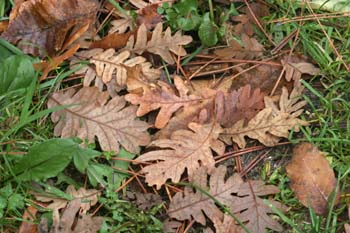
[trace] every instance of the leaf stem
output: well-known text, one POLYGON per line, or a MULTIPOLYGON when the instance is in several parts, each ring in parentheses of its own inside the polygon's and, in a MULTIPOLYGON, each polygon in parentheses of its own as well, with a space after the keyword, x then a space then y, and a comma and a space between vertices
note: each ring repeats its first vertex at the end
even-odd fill
POLYGON ((210 17, 213 22, 214 19, 214 13, 213 4, 212 0, 208 0, 209 9, 210 13, 210 17))

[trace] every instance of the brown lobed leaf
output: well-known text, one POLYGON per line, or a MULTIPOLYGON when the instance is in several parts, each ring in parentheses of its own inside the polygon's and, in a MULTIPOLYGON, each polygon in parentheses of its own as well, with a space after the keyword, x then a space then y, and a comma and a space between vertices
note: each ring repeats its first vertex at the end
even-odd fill
MULTIPOLYGON (((82 202, 80 206, 80 213, 84 213, 84 214, 89 210, 91 206, 93 206, 97 203, 98 199, 97 200, 99 194, 101 194, 98 190, 94 189, 90 189, 80 188, 77 191, 73 185, 69 185, 66 190, 66 193, 72 196, 73 198, 82 200, 82 202)), ((37 200, 43 202, 50 202, 50 204, 46 206, 46 208, 54 210, 58 210, 63 208, 67 205, 68 201, 65 199, 50 196, 45 193, 41 193, 31 192, 32 196, 33 194, 37 200)))
POLYGON ((90 143, 95 141, 96 136, 103 151, 114 151, 118 154, 120 145, 130 152, 135 153, 139 152, 139 146, 143 146, 148 144, 150 140, 147 130, 149 126, 144 122, 136 119, 136 106, 131 106, 125 107, 126 103, 123 97, 117 96, 108 101, 109 96, 107 92, 100 92, 96 87, 85 87, 76 92, 73 88, 65 92, 59 92, 53 93, 48 102, 48 108, 59 106, 69 106, 66 108, 52 113, 51 118, 53 122, 57 124, 54 129, 55 136, 68 137, 77 136, 83 139, 88 139, 90 143))
POLYGON ((117 9, 116 11, 113 5, 112 7, 114 11, 120 18, 115 20, 113 20, 110 22, 112 26, 109 30, 108 34, 112 34, 116 33, 121 34, 125 33, 129 29, 133 29, 134 23, 134 18, 131 16, 129 11, 121 12, 120 13, 117 9))
MULTIPOLYGON (((93 56, 90 60, 91 63, 95 65, 96 69, 96 75, 101 78, 104 83, 109 83, 115 76, 117 86, 124 86, 128 77, 127 72, 127 68, 135 66, 140 65, 148 69, 151 65, 144 57, 138 56, 130 59, 130 51, 125 51, 116 54, 114 49, 109 49, 104 51, 93 56)), ((151 69, 148 75, 150 79, 158 79, 161 73, 157 70, 151 69)))
POLYGON ((286 88, 283 88, 281 98, 280 96, 279 108, 276 106, 271 98, 266 96, 264 100, 266 107, 262 110, 251 120, 246 125, 243 119, 239 121, 231 127, 224 130, 220 137, 226 144, 231 144, 231 140, 236 143, 237 143, 240 148, 244 148, 246 144, 245 136, 258 140, 266 146, 273 146, 282 138, 288 138, 289 132, 291 130, 298 132, 300 126, 309 124, 307 122, 297 118, 302 112, 302 107, 307 103, 303 101, 298 102, 303 89, 301 86, 295 87, 289 96, 286 88))
POLYGON ((21 224, 18 232, 21 233, 37 233, 38 231, 38 223, 37 225, 34 221, 36 220, 36 215, 38 211, 39 210, 32 206, 28 206, 25 210, 22 217, 23 220, 21 224))
POLYGON ((11 18, 8 28, 1 36, 4 39, 12 43, 17 44, 26 53, 43 56, 47 55, 52 56, 62 49, 66 39, 73 35, 83 27, 93 22, 97 13, 98 3, 94 0, 64 0, 60 1, 48 0, 30 0, 22 3, 14 9, 15 12, 11 18))
POLYGON ((243 120, 248 121, 252 119, 260 110, 264 108, 264 93, 260 92, 260 89, 251 90, 250 85, 247 85, 237 90, 234 90, 228 93, 202 87, 204 88, 196 93, 200 95, 202 100, 200 102, 191 104, 191 107, 185 108, 181 111, 177 112, 169 121, 169 123, 156 134, 156 138, 169 138, 172 132, 178 129, 185 129, 190 122, 194 122, 202 124, 208 123, 214 120, 216 121, 225 127, 230 127, 238 121, 243 119, 243 120))
POLYGON ((130 53, 126 51, 117 54, 112 48, 104 51, 101 49, 90 49, 92 50, 81 51, 77 53, 75 58, 71 59, 70 63, 73 69, 77 64, 79 58, 86 60, 90 60, 91 63, 95 64, 96 67, 86 66, 75 72, 75 74, 80 74, 84 75, 84 79, 83 86, 87 87, 93 84, 101 91, 103 90, 106 85, 108 92, 111 96, 116 96, 119 91, 127 87, 129 91, 144 87, 150 83, 155 82, 160 76, 160 71, 156 69, 153 69, 151 63, 147 62, 145 58, 140 56, 130 58, 130 53))
POLYGON ((157 24, 162 22, 162 15, 161 15, 157 12, 158 6, 157 4, 151 4, 153 5, 149 5, 141 9, 140 10, 138 13, 137 20, 137 24, 140 25, 144 24, 148 30, 150 30, 154 28, 157 24))
POLYGON ((143 24, 138 28, 136 40, 134 35, 130 36, 125 49, 138 54, 141 54, 147 51, 151 53, 156 54, 163 58, 167 63, 172 64, 175 62, 170 52, 180 56, 185 56, 187 51, 181 46, 189 44, 193 39, 189 36, 183 36, 180 31, 176 32, 172 37, 171 33, 171 29, 167 28, 163 33, 163 27, 162 23, 158 23, 152 33, 152 37, 148 42, 147 37, 147 27, 143 24))
POLYGON ((221 123, 221 125, 227 128, 231 126, 240 120, 250 121, 258 112, 264 108, 264 98, 265 94, 261 92, 259 88, 252 90, 250 85, 245 85, 247 86, 242 87, 237 90, 233 90, 225 95, 216 95, 215 103, 216 115, 217 121, 221 123))
POLYGON ((140 162, 157 161, 159 162, 143 167, 142 171, 145 175, 147 183, 151 186, 156 185, 158 190, 170 178, 174 183, 179 182, 181 176, 187 168, 187 172, 190 177, 195 175, 196 169, 201 166, 206 168, 210 171, 214 168, 215 164, 212 149, 219 155, 223 155, 225 147, 223 143, 217 139, 222 129, 218 124, 213 124, 201 125, 194 123, 190 123, 187 127, 191 130, 177 130, 172 134, 170 139, 161 139, 153 141, 149 146, 159 147, 160 149, 148 152, 135 159, 140 162))
POLYGON ((100 229, 103 222, 103 217, 93 217, 89 215, 84 214, 79 217, 75 225, 74 222, 77 213, 82 203, 82 199, 74 199, 68 203, 67 207, 63 213, 61 217, 55 217, 50 232, 51 233, 79 233, 83 232, 90 233, 97 233, 100 229))
POLYGON ((174 90, 164 83, 159 83, 162 87, 150 88, 144 89, 143 95, 141 96, 137 94, 126 94, 125 99, 135 105, 140 105, 137 111, 137 116, 142 116, 152 111, 160 108, 159 112, 156 119, 155 126, 157 128, 163 128, 168 122, 173 114, 174 113, 181 108, 190 108, 194 104, 200 101, 202 98, 192 95, 188 94, 188 89, 181 78, 175 75, 174 81, 175 86, 178 91, 179 95, 176 94, 174 90))
MULTIPOLYGON (((205 226, 207 216, 213 222, 217 232, 227 232, 228 230, 240 232, 238 225, 231 220, 217 206, 213 200, 207 196, 204 192, 205 191, 221 203, 229 208, 245 225, 251 232, 264 233, 267 228, 280 232, 282 228, 279 223, 268 215, 274 212, 265 204, 261 196, 264 196, 279 193, 277 186, 266 185, 261 181, 252 181, 244 182, 238 174, 234 174, 225 179, 227 168, 222 165, 211 170, 208 187, 207 180, 208 173, 205 167, 200 167, 193 175, 189 177, 191 183, 199 187, 204 190, 195 189, 186 186, 184 192, 176 193, 171 202, 169 208, 168 213, 170 217, 180 220, 193 220, 205 226), (223 229, 223 225, 227 227, 231 226, 231 229, 223 229)), ((275 207, 283 211, 284 206, 277 202, 271 202, 275 207)))
POLYGON ((285 58, 281 60, 281 62, 285 69, 286 75, 285 73, 285 78, 288 82, 292 80, 299 81, 301 78, 302 74, 316 75, 320 73, 320 69, 315 66, 311 63, 305 61, 301 59, 296 57, 291 57, 289 60, 287 56, 285 58))
POLYGON ((90 45, 90 49, 97 48, 107 49, 111 48, 118 49, 123 48, 126 44, 131 34, 130 32, 121 34, 115 33, 113 33, 109 34, 100 40, 96 41, 93 41, 90 45))
MULTIPOLYGON (((291 181, 291 187, 299 201, 306 207, 311 206, 319 216, 328 212, 328 200, 331 194, 336 191, 337 181, 334 172, 325 156, 317 147, 310 143, 301 143, 294 148, 292 161, 286 166, 287 174, 291 181)), ((336 200, 336 204, 338 200, 336 200)))
POLYGON ((256 39, 245 34, 243 34, 239 37, 241 37, 241 43, 240 43, 235 40, 231 39, 229 42, 229 47, 215 50, 214 53, 220 57, 227 58, 248 59, 252 59, 260 57, 262 57, 264 49, 263 45, 260 44, 256 39))

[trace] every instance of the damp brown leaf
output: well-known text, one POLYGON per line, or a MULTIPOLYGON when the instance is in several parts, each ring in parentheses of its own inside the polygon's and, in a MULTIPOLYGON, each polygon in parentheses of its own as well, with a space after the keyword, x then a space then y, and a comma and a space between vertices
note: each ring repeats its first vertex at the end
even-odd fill
POLYGON ((231 127, 224 130, 220 137, 225 143, 230 144, 233 142, 237 143, 240 148, 244 148, 246 144, 245 136, 258 140, 266 146, 273 146, 282 138, 288 138, 289 132, 291 130, 298 132, 301 125, 308 125, 306 121, 297 118, 303 111, 302 107, 307 103, 304 101, 299 101, 303 88, 300 86, 294 88, 289 96, 287 89, 283 88, 279 103, 279 108, 270 97, 265 97, 265 108, 259 112, 256 116, 247 123, 241 120, 236 123, 231 127))
MULTIPOLYGON (((203 225, 206 225, 206 216, 213 222, 217 232, 222 232, 223 225, 234 227, 239 231, 239 227, 236 222, 229 221, 229 216, 225 216, 223 212, 218 208, 214 201, 203 192, 207 192, 218 201, 230 209, 232 213, 236 215, 239 220, 243 222, 250 232, 265 233, 267 228, 280 232, 282 229, 281 225, 269 215, 274 213, 270 207, 266 205, 261 197, 278 193, 279 189, 275 186, 270 185, 266 185, 261 181, 250 181, 244 182, 238 174, 234 174, 225 179, 227 168, 222 165, 210 171, 209 184, 207 184, 208 174, 207 170, 203 167, 199 168, 193 176, 190 176, 190 181, 195 187, 185 187, 184 192, 178 192, 173 198, 170 204, 168 212, 169 216, 178 220, 193 220, 203 225), (196 186, 203 190, 195 189, 196 186)), ((270 203, 283 212, 284 206, 274 201, 270 203)))
POLYGON ((76 32, 82 33, 81 28, 88 28, 88 25, 94 22, 96 13, 97 13, 98 3, 94 0, 65 0, 61 1, 47 0, 30 0, 22 3, 14 9, 16 11, 11 18, 9 25, 1 37, 10 42, 18 45, 25 53, 29 53, 35 55, 39 55, 43 57, 48 55, 53 56, 63 48, 64 44, 69 37, 74 36, 76 32))
POLYGON ((144 89, 142 96, 135 94, 126 94, 125 99, 135 105, 139 105, 137 112, 137 116, 142 116, 156 109, 160 109, 156 119, 155 126, 157 128, 163 128, 168 122, 174 113, 181 108, 188 108, 202 99, 194 95, 188 95, 188 89, 181 78, 175 75, 174 80, 175 86, 179 94, 178 94, 168 85, 164 83, 160 83, 161 87, 152 88, 144 89))
POLYGON ((102 150, 119 152, 119 147, 122 146, 127 150, 133 153, 139 153, 139 146, 143 146, 149 144, 150 138, 147 132, 148 124, 140 120, 136 119, 136 106, 131 106, 125 107, 126 102, 122 96, 115 96, 110 101, 108 92, 100 92, 96 87, 84 87, 77 92, 73 89, 63 92, 59 92, 53 93, 48 102, 48 107, 63 106, 68 106, 64 109, 52 113, 51 118, 54 123, 57 123, 54 129, 54 135, 64 137, 71 137, 76 136, 82 139, 88 139, 89 142, 95 142, 95 136, 98 140, 102 150))
MULTIPOLYGON (((328 213, 328 203, 330 195, 334 192, 336 192, 337 181, 334 172, 324 154, 315 146, 310 143, 303 143, 298 145, 294 148, 292 161, 286 166, 287 174, 291 181, 291 187, 299 201, 306 207, 310 206, 314 209, 316 213, 320 215, 328 213)), ((337 203, 337 198, 335 203, 337 203)))
POLYGON ((138 54, 142 54, 146 51, 151 53, 156 54, 163 58, 167 63, 172 64, 175 62, 171 54, 171 52, 179 56, 184 56, 187 54, 185 50, 182 46, 189 44, 193 39, 189 36, 183 36, 179 30, 173 35, 171 35, 171 29, 167 28, 163 33, 163 27, 162 23, 158 23, 152 33, 151 39, 148 42, 147 35, 147 27, 143 24, 138 28, 136 39, 134 35, 130 36, 125 49, 138 54))
POLYGON ((160 148, 146 153, 135 159, 140 162, 145 162, 158 161, 157 163, 151 164, 142 168, 142 173, 145 173, 146 181, 150 186, 155 185, 159 190, 164 183, 169 179, 173 182, 178 183, 183 173, 187 170, 187 173, 190 177, 196 174, 196 169, 200 167, 205 167, 210 171, 214 168, 215 164, 213 156, 213 150, 219 155, 222 155, 225 148, 223 143, 217 139, 222 129, 218 124, 212 124, 202 125, 195 123, 190 123, 188 126, 189 130, 177 130, 172 134, 170 139, 163 139, 155 140, 148 146, 160 148))
POLYGON ((252 90, 251 85, 247 85, 236 90, 232 91, 224 95, 217 94, 215 101, 216 117, 221 124, 225 127, 230 127, 234 124, 240 120, 248 121, 252 119, 258 112, 264 108, 264 98, 265 94, 261 92, 259 88, 252 90))

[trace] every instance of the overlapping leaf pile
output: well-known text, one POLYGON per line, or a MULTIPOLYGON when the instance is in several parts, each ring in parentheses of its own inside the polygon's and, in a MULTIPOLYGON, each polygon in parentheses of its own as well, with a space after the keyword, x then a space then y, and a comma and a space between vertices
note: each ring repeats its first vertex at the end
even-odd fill
MULTIPOLYGON (((83 75, 83 87, 66 91, 56 91, 49 97, 48 108, 65 106, 50 116, 55 125, 54 134, 61 137, 76 137, 93 142, 98 142, 102 150, 118 153, 121 147, 131 152, 139 154, 136 163, 148 162, 141 169, 149 186, 156 185, 157 190, 163 188, 168 182, 177 183, 186 178, 195 185, 186 187, 183 192, 176 193, 171 201, 168 213, 170 217, 180 221, 193 220, 206 226, 206 218, 210 219, 218 232, 227 232, 228 225, 231 232, 242 232, 245 227, 252 232, 265 232, 266 228, 282 232, 282 228, 271 216, 272 210, 261 198, 280 192, 277 187, 266 185, 261 181, 243 180, 238 174, 230 172, 225 180, 227 169, 225 165, 216 165, 215 157, 223 155, 233 144, 243 149, 247 144, 248 138, 256 140, 267 146, 274 146, 283 138, 287 138, 291 131, 297 132, 302 125, 307 125, 307 122, 298 118, 302 113, 305 102, 299 100, 303 90, 299 82, 303 68, 287 60, 278 63, 279 68, 286 66, 288 72, 284 81, 289 83, 289 90, 285 87, 278 89, 280 95, 270 96, 266 89, 262 90, 252 83, 240 83, 231 76, 243 69, 235 67, 229 76, 224 76, 222 81, 231 84, 225 89, 208 85, 204 88, 195 88, 198 80, 178 75, 170 75, 165 79, 163 70, 154 68, 160 59, 171 65, 187 54, 184 46, 191 42, 192 38, 179 31, 172 33, 170 28, 164 29, 152 0, 148 3, 134 0, 130 2, 137 7, 142 19, 134 22, 128 11, 122 12, 113 9, 117 15, 109 34, 104 38, 91 44, 91 49, 80 50, 70 60, 71 68, 75 68, 80 61, 88 61, 89 65, 82 68, 74 73, 83 75), (244 228, 236 220, 225 214, 213 198, 227 207, 240 221, 244 228), (117 46, 110 41, 123 37, 117 46), (151 136, 148 129, 152 127, 158 132, 151 136), (147 59, 151 53, 156 62, 147 59)), ((263 48, 253 36, 249 19, 242 14, 242 18, 235 18, 239 23, 234 28, 236 36, 241 37, 243 44, 239 45, 230 39, 228 48, 214 52, 221 57, 233 57, 241 59, 257 59, 261 57, 263 48)), ((40 29, 47 37, 45 42, 37 42, 51 52, 62 48, 63 41, 51 44, 47 41, 50 35, 58 31, 40 29)), ((17 42, 16 26, 23 21, 20 13, 2 36, 17 42)), ((243 76, 261 80, 256 82, 264 83, 267 79, 257 70, 257 74, 246 72, 243 76)), ((81 27, 80 17, 73 21, 67 15, 70 25, 63 35, 74 26, 81 27)), ((280 203, 269 200, 276 208, 285 209, 280 203)), ((260 68, 268 73, 266 76, 271 77, 263 64, 260 68)), ((311 73, 317 70, 310 64, 311 73)), ((25 10, 36 12, 30 6, 25 10)), ((38 38, 35 33, 33 39, 38 38)))

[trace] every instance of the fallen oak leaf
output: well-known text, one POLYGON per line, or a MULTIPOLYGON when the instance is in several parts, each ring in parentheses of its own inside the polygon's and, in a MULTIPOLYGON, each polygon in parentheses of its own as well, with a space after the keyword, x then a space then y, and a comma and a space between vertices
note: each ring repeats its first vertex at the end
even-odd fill
POLYGON ((24 220, 21 224, 19 228, 19 233, 37 233, 38 226, 39 225, 33 222, 36 220, 36 214, 38 211, 38 209, 33 206, 28 206, 25 210, 23 214, 22 219, 24 220))
POLYGON ((181 78, 175 75, 174 79, 174 83, 180 95, 176 95, 176 94, 168 85, 162 84, 160 88, 153 88, 145 89, 142 96, 135 94, 126 94, 125 99, 135 105, 139 104, 139 107, 137 111, 137 116, 142 116, 152 111, 160 108, 159 112, 156 119, 155 126, 157 128, 163 128, 167 124, 171 117, 173 113, 174 113, 181 108, 185 108, 190 107, 194 104, 202 100, 202 98, 197 96, 188 94, 189 90, 188 89, 181 78))
MULTIPOLYGON (((275 186, 271 185, 266 185, 261 181, 257 180, 244 182, 240 176, 236 173, 225 179, 227 168, 222 165, 214 169, 209 173, 205 167, 200 167, 193 175, 189 177, 191 183, 195 185, 195 187, 185 186, 184 192, 179 192, 175 194, 170 204, 168 212, 169 216, 178 220, 193 220, 205 226, 207 216, 213 222, 217 232, 222 232, 222 224, 233 225, 233 222, 228 220, 231 216, 225 216, 218 207, 212 198, 208 197, 205 193, 206 192, 231 211, 246 227, 251 233, 262 233, 266 232, 266 227, 279 232, 283 230, 282 226, 269 215, 274 213, 270 206, 266 205, 261 197, 264 196, 278 193, 279 189, 275 186), (207 177, 210 173, 209 186, 207 183, 207 177), (202 190, 195 188, 200 187, 202 190)), ((284 211, 285 207, 278 202, 272 200, 271 204, 281 211, 284 211)), ((235 223, 236 232, 246 232, 239 229, 239 225, 235 223)))
MULTIPOLYGON (((322 152, 315 146, 310 143, 301 143, 294 148, 292 161, 286 166, 287 174, 291 181, 291 187, 299 201, 306 207, 311 207, 315 210, 316 214, 322 215, 328 213, 328 201, 332 193, 337 192, 337 181, 333 170, 322 152)), ((338 203, 339 197, 339 193, 337 194, 334 205, 338 203)))
POLYGON ((126 44, 131 34, 131 32, 127 32, 122 34, 114 33, 109 34, 100 40, 96 41, 93 41, 90 45, 90 49, 96 48, 109 49, 109 48, 118 49, 123 48, 126 44))
POLYGON ((48 102, 48 108, 57 106, 70 105, 74 105, 62 110, 52 113, 51 118, 53 122, 57 123, 54 130, 55 136, 68 137, 77 136, 83 139, 87 138, 89 142, 94 142, 96 136, 101 146, 102 150, 119 152, 119 147, 122 146, 127 150, 133 153, 138 153, 140 149, 139 146, 148 144, 150 140, 147 130, 149 126, 144 122, 136 119, 136 106, 131 106, 125 107, 126 103, 123 97, 117 95, 108 102, 109 94, 106 92, 100 92, 96 87, 84 87, 77 92, 73 89, 63 92, 57 92, 52 94, 48 102))
POLYGON ((18 46, 26 53, 29 53, 35 55, 39 55, 43 57, 47 55, 51 56, 55 56, 56 53, 61 50, 64 45, 66 38, 68 38, 76 32, 82 27, 86 28, 86 25, 94 22, 95 17, 98 7, 98 3, 94 0, 66 0, 62 1, 44 0, 30 0, 22 3, 14 9, 15 12, 11 18, 9 25, 6 31, 4 31, 1 37, 10 42, 16 44, 19 42, 18 46))
POLYGON ((148 32, 146 27, 143 23, 138 29, 136 39, 135 39, 134 35, 131 35, 126 45, 125 49, 140 55, 146 51, 156 54, 163 58, 168 64, 174 64, 175 61, 170 52, 180 56, 184 56, 187 54, 185 50, 182 46, 189 44, 192 40, 192 36, 183 36, 180 31, 177 31, 172 37, 171 33, 171 29, 168 27, 163 33, 163 27, 162 23, 158 23, 152 33, 152 37, 148 42, 147 37, 148 32))
POLYGON ((93 83, 101 92, 106 87, 111 97, 116 96, 119 91, 125 88, 126 86, 132 90, 140 87, 141 83, 151 83, 160 78, 160 71, 153 68, 150 62, 147 62, 145 58, 140 56, 130 58, 130 52, 126 51, 116 54, 114 49, 103 50, 101 49, 92 49, 78 52, 74 58, 72 58, 70 63, 72 68, 74 68, 80 60, 77 59, 89 60, 96 67, 86 66, 75 72, 75 74, 79 74, 84 75, 84 79, 83 86, 88 87, 93 83), (136 68, 139 72, 134 72, 136 68))
POLYGON ((84 232, 93 233, 97 233, 100 229, 103 222, 103 217, 93 217, 89 215, 84 214, 79 217, 74 229, 73 226, 74 220, 76 219, 76 215, 79 209, 81 204, 82 204, 81 199, 74 199, 68 203, 67 207, 63 213, 61 217, 57 216, 53 219, 53 223, 50 232, 55 233, 77 233, 84 232))
POLYGON ((301 87, 295 87, 289 96, 286 88, 283 88, 281 98, 280 97, 279 109, 270 97, 265 96, 264 102, 266 107, 262 110, 251 120, 246 124, 243 119, 239 121, 230 128, 225 128, 220 137, 226 144, 231 144, 231 140, 236 143, 237 143, 240 148, 244 148, 246 144, 245 136, 258 140, 266 146, 274 146, 279 141, 281 137, 288 138, 289 132, 291 130, 298 132, 300 126, 309 124, 305 121, 297 118, 302 112, 302 107, 306 104, 305 101, 298 102, 303 88, 301 87))
POLYGON ((223 143, 217 139, 222 129, 218 124, 212 124, 200 125, 196 123, 191 123, 187 126, 191 130, 177 130, 172 134, 170 139, 163 139, 155 140, 148 145, 154 147, 159 147, 160 149, 148 152, 137 158, 136 161, 141 162, 146 162, 160 160, 159 162, 143 167, 141 172, 145 174, 146 182, 151 186, 155 184, 158 190, 169 178, 173 182, 179 182, 181 176, 187 168, 187 172, 190 177, 194 175, 197 168, 201 166, 206 168, 210 171, 214 169, 215 163, 212 150, 221 155, 224 153, 225 147, 223 143))

